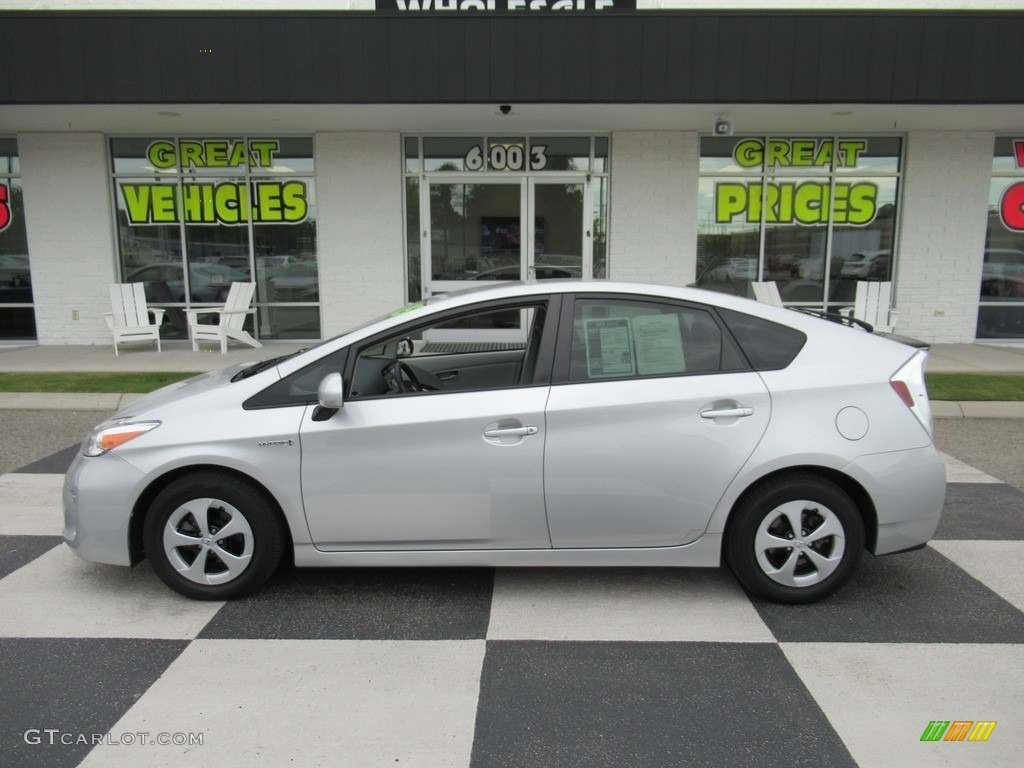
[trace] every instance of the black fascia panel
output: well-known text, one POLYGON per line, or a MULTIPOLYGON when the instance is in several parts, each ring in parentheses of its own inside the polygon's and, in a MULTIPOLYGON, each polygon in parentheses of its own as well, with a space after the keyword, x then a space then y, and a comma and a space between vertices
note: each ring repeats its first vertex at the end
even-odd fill
POLYGON ((650 12, 527 17, 510 15, 412 16, 362 12, 194 13, 0 12, 0 104, 205 103, 340 103, 363 104, 462 103, 885 103, 920 104, 1024 103, 1024 69, 1020 65, 1020 40, 1024 40, 1024 12, 650 12))

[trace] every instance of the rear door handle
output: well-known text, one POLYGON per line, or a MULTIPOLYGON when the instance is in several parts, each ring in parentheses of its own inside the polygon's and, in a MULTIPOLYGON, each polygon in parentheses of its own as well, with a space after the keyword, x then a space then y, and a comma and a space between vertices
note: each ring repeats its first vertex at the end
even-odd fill
POLYGON ((737 407, 710 409, 700 411, 701 418, 707 419, 748 417, 754 414, 753 408, 740 406, 737 407))

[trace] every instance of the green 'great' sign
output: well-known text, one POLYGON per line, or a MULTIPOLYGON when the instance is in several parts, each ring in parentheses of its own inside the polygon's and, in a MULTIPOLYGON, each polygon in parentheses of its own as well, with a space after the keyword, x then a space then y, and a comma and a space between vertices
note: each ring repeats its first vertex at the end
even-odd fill
MULTIPOLYGON (((857 226, 869 224, 877 213, 878 185, 868 181, 838 181, 833 184, 826 178, 819 180, 774 181, 768 182, 719 182, 715 184, 714 205, 715 223, 726 224, 737 222, 759 223, 764 218, 765 223, 810 225, 823 224, 829 222, 857 226)), ((864 140, 798 139, 746 139, 737 143, 733 150, 733 159, 740 168, 774 168, 857 167, 859 156, 868 146, 864 140)))
MULTIPOLYGON (((175 224, 244 225, 250 222, 262 224, 296 224, 305 220, 310 212, 307 182, 300 180, 261 179, 248 182, 242 180, 204 181, 185 180, 181 183, 140 183, 124 181, 119 183, 129 224, 133 226, 175 224)), ((147 159, 156 170, 179 169, 185 172, 199 168, 233 170, 270 170, 280 143, 275 140, 216 139, 210 140, 153 141, 146 150, 147 159)))

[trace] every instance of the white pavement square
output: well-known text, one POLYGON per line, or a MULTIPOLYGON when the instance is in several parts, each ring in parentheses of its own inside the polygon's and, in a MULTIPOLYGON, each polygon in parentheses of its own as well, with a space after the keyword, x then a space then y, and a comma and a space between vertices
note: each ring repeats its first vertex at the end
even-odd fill
POLYGON ((96 747, 81 766, 109 768, 145 766, 177 766, 194 761, 209 765, 326 766, 365 768, 372 766, 469 766, 486 641, 386 641, 202 640, 193 642, 111 730, 112 736, 127 733, 203 733, 202 747, 149 745, 128 747, 113 745, 96 747))
POLYGON ((1024 748, 1024 645, 783 643, 782 650, 861 768, 935 768, 942 765, 963 768, 1019 768, 1024 748), (921 742, 921 738, 931 720, 947 721, 997 721, 996 728, 987 742, 921 742))
POLYGON ((151 571, 146 562, 133 569, 87 563, 78 558, 69 548, 62 544, 0 580, 0 637, 75 637, 193 639, 222 606, 223 602, 190 600, 168 590, 151 571))
POLYGON ((774 638, 734 579, 721 569, 605 569, 500 569, 496 570, 488 636, 489 640, 664 641, 772 642, 774 638))
POLYGON ((53 474, 22 474, 12 473, 0 476, 0 535, 41 535, 60 536, 63 528, 62 493, 63 475, 53 474))
MULTIPOLYGON (((930 546, 954 562, 965 571, 1019 609, 1024 612, 1024 541, 1014 540, 1002 541, 944 540, 930 542, 930 546)), ((1024 688, 1020 693, 1024 699, 1024 688)))

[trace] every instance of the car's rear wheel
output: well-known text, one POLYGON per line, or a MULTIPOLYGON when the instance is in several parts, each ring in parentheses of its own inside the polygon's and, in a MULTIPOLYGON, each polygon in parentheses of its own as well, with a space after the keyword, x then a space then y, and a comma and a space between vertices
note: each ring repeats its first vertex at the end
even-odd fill
POLYGON ((155 499, 145 520, 143 535, 147 558, 158 577, 173 590, 195 599, 221 600, 242 597, 258 589, 277 568, 282 558, 286 536, 279 512, 264 491, 254 484, 218 472, 203 472, 182 477, 169 484, 155 499))
POLYGON ((852 575, 862 554, 865 538, 863 521, 854 502, 841 488, 826 479, 814 475, 801 474, 776 478, 749 492, 734 511, 725 542, 725 554, 728 564, 742 584, 754 595, 781 603, 807 603, 822 599, 838 590, 852 575))

